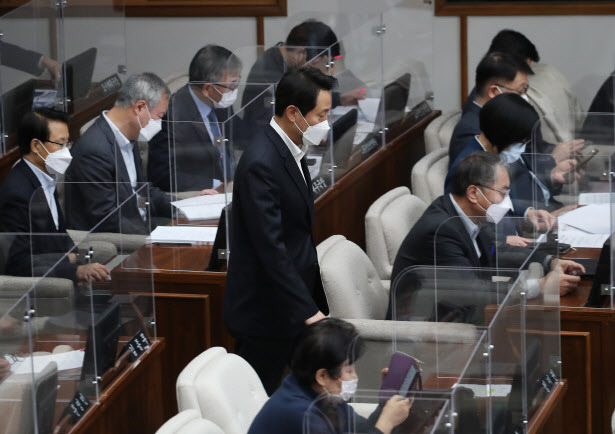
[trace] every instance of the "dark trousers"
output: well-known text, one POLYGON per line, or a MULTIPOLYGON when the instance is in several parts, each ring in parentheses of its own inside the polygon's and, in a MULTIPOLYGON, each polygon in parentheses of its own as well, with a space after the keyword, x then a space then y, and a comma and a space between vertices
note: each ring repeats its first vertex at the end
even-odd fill
POLYGON ((271 396, 279 386, 282 375, 291 358, 294 339, 275 339, 260 337, 236 337, 235 353, 247 361, 253 368, 259 376, 268 395, 271 396))

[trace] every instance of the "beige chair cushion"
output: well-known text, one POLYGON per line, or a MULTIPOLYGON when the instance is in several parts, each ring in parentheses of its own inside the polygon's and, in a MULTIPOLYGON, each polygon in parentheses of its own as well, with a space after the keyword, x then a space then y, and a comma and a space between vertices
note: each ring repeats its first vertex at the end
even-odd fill
POLYGON ((181 412, 170 419, 156 431, 156 434, 224 434, 221 428, 212 422, 201 418, 199 412, 193 409, 192 409, 181 412))
POLYGON ((448 149, 452 135, 454 129, 461 117, 461 111, 453 111, 451 112, 446 112, 431 122, 427 127, 424 134, 425 140, 426 153, 430 153, 439 149, 444 148, 448 149))
POLYGON ((327 249, 321 249, 322 253, 319 259, 322 280, 330 311, 332 317, 342 318, 385 319, 388 303, 388 295, 376 271, 366 254, 356 244, 344 239, 334 243, 327 249))
POLYGON ((448 168, 449 158, 447 154, 444 157, 434 162, 432 166, 429 169, 427 175, 427 180, 431 194, 432 201, 444 194, 444 188, 447 172, 448 174, 448 168))
MULTIPOLYGON (((412 170, 411 176, 412 192, 418 197, 427 205, 431 204, 435 197, 432 197, 432 193, 430 185, 428 181, 428 173, 432 165, 444 158, 448 158, 448 148, 442 148, 428 154, 425 156, 415 164, 412 170)), ((444 177, 442 184, 444 183, 444 177)))
POLYGON ((104 241, 116 245, 117 253, 121 255, 126 255, 135 251, 145 244, 147 235, 133 234, 105 233, 104 232, 90 233, 83 231, 68 229, 67 231, 76 244, 81 244, 85 239, 85 243, 95 241, 104 241))
POLYGON ((188 71, 180 71, 166 77, 164 81, 173 95, 176 92, 189 82, 189 76, 188 71))
POLYGON ((366 250, 367 254, 382 280, 390 279, 394 261, 400 246, 406 236, 416 222, 421 216, 427 207, 423 201, 417 197, 412 195, 407 187, 398 187, 388 192, 375 201, 369 208, 365 218, 366 232, 366 250))
MULTIPOLYGON (((51 316, 58 316, 73 310, 74 296, 74 286, 72 281, 67 279, 47 277, 43 279, 36 277, 19 277, 2 275, 0 278, 0 302, 5 301, 10 305, 15 302, 29 290, 36 311, 36 315, 40 317, 51 316)), ((1 317, 5 312, 0 312, 1 317)))

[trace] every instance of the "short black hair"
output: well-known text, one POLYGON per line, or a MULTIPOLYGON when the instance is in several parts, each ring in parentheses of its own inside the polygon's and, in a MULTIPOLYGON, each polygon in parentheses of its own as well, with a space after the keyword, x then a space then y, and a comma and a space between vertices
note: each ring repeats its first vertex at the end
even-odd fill
POLYGON ((242 65, 241 60, 229 50, 221 46, 210 44, 203 47, 197 51, 190 64, 189 69, 189 82, 196 82, 216 83, 221 81, 225 70, 241 73, 242 65))
POLYGON ((496 52, 490 52, 482 58, 476 69, 475 82, 475 88, 478 95, 484 96, 486 88, 491 84, 500 80, 504 80, 509 82, 513 82, 518 72, 530 74, 531 70, 527 64, 506 53, 496 52))
POLYGON ((362 354, 364 344, 353 324, 340 319, 334 318, 326 318, 303 329, 296 340, 290 366, 292 372, 300 384, 308 388, 316 381, 315 377, 317 370, 326 369, 331 378, 339 378, 343 363, 347 360, 352 366, 362 354))
POLYGON ((340 45, 336 35, 330 27, 322 22, 312 19, 303 22, 292 29, 286 38, 285 45, 292 49, 296 47, 304 47, 306 50, 306 59, 309 61, 316 57, 327 54, 334 58, 340 55, 340 45), (323 52, 328 48, 328 52, 323 52))
POLYGON ((22 119, 18 129, 18 138, 19 148, 22 155, 27 155, 31 152, 31 148, 30 144, 33 139, 38 139, 43 142, 49 140, 50 135, 49 122, 55 121, 64 123, 68 125, 69 121, 69 117, 67 113, 49 108, 38 108, 25 115, 22 119))
POLYGON ((540 62, 540 57, 535 46, 526 36, 519 32, 509 29, 503 29, 493 39, 489 48, 488 52, 502 52, 512 55, 525 62, 527 58, 534 62, 540 62))
POLYGON ((337 85, 337 79, 332 76, 324 74, 316 68, 309 66, 305 66, 285 73, 277 85, 275 92, 275 116, 282 116, 287 107, 292 105, 298 108, 303 116, 304 116, 316 107, 317 98, 320 90, 332 91, 337 85))
POLYGON ((528 141, 532 139, 532 133, 539 120, 539 116, 533 107, 519 95, 515 93, 505 93, 496 96, 488 101, 482 108, 479 113, 480 125, 481 130, 489 141, 492 144, 501 152, 505 150, 509 145, 528 141))
POLYGON ((497 178, 497 168, 501 167, 508 171, 509 169, 508 164, 497 155, 482 151, 475 151, 463 157, 454 169, 451 181, 451 193, 456 196, 464 196, 469 186, 474 185, 481 185, 487 187, 493 186, 497 178))

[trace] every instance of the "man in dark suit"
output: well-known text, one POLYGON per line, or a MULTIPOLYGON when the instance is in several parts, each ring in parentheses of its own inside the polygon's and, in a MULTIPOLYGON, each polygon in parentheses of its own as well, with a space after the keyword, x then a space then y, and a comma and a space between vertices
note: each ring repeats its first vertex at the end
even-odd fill
MULTIPOLYGON (((403 241, 396 257, 392 273, 392 282, 406 269, 415 266, 432 266, 457 267, 463 269, 487 267, 520 268, 530 255, 532 251, 524 247, 512 246, 502 243, 495 244, 493 225, 484 222, 499 223, 506 211, 495 217, 487 217, 494 214, 494 208, 510 207, 510 200, 508 196, 510 185, 508 166, 499 156, 480 151, 468 155, 457 164, 451 182, 451 193, 437 198, 428 208, 403 241), (498 252, 496 264, 495 246, 498 252)), ((564 272, 560 274, 560 294, 564 295, 577 286, 580 279, 577 274, 585 271, 581 265, 571 261, 561 260, 558 262, 564 272)), ((555 268, 558 264, 542 252, 534 252, 533 257, 534 261, 542 263, 546 271, 555 268)))
POLYGON ((314 220, 314 210, 310 175, 304 157, 308 145, 319 145, 328 130, 327 118, 331 105, 331 91, 337 80, 309 66, 284 75, 277 86, 275 97, 275 115, 242 155, 235 173, 231 219, 231 251, 226 286, 224 309, 224 322, 236 340, 236 352, 254 367, 269 394, 275 390, 290 356, 293 340, 305 325, 323 318, 328 311, 321 280, 316 251, 312 235, 314 220))
POLYGON ((70 153, 67 147, 69 136, 67 123, 69 117, 64 113, 45 108, 39 108, 24 117, 19 128, 18 137, 22 158, 12 169, 0 188, 0 232, 21 233, 16 235, 9 249, 6 265, 6 273, 11 275, 26 276, 37 276, 60 277, 78 281, 86 281, 90 276, 97 280, 106 280, 110 272, 105 266, 97 263, 91 264, 91 273, 88 265, 77 265, 77 254, 70 252, 75 246, 67 232, 63 213, 58 201, 56 189, 56 176, 62 174, 70 162, 70 153))
POLYGON ((149 140, 160 130, 161 120, 167 109, 169 91, 163 81, 153 73, 142 73, 128 78, 120 90, 114 107, 100 116, 95 122, 79 139, 75 145, 73 153, 74 159, 66 174, 66 203, 69 228, 105 232, 148 234, 150 229, 149 218, 144 202, 149 201, 151 217, 171 218, 171 205, 168 196, 159 189, 146 183, 136 139, 149 140))
POLYGON ((41 75, 46 68, 54 79, 58 79, 62 72, 62 65, 55 60, 41 54, 35 51, 26 49, 16 45, 0 41, 0 61, 2 65, 28 73, 37 76, 41 75))
MULTIPOLYGON (((216 143, 216 139, 223 136, 222 125, 232 114, 232 105, 236 99, 238 83, 242 67, 241 61, 231 52, 222 46, 208 45, 199 50, 191 61, 189 72, 189 83, 174 94, 170 100, 167 113, 163 119, 162 130, 149 142, 148 178, 154 185, 165 191, 173 192, 211 190, 223 191, 224 166, 227 170, 226 178, 230 179, 231 163, 230 147, 222 148, 228 142, 216 143), (226 154, 226 162, 222 161, 226 154)), ((205 193, 217 193, 214 191, 206 191, 205 193)))

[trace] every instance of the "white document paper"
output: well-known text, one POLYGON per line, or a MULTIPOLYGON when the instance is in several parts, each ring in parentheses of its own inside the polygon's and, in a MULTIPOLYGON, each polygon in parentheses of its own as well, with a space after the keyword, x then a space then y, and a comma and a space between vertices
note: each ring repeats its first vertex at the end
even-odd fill
POLYGON ((580 231, 567 231, 561 232, 558 233, 558 238, 560 243, 570 244, 572 247, 585 248, 602 248, 605 242, 610 236, 606 234, 591 234, 580 231))
POLYGON ((558 218, 559 225, 567 225, 580 230, 593 234, 600 234, 611 235, 611 219, 610 204, 591 204, 589 205, 580 207, 576 209, 566 213, 558 218))
POLYGON ((213 219, 219 218, 224 207, 232 201, 232 193, 228 193, 225 198, 225 194, 209 195, 204 195, 171 202, 189 221, 213 219))
POLYGON ((315 160, 313 164, 309 165, 308 166, 309 171, 311 179, 313 180, 317 177, 320 172, 322 163, 323 157, 322 155, 311 155, 307 158, 313 159, 315 160))
POLYGON ((600 204, 607 204, 615 202, 615 193, 605 193, 580 193, 578 203, 579 205, 600 204))
POLYGON ((459 384, 458 386, 470 389, 474 392, 474 396, 483 398, 488 396, 497 397, 505 397, 509 395, 511 391, 512 387, 511 385, 503 384, 482 385, 478 384, 459 384))
POLYGON ((146 240, 148 243, 165 244, 183 244, 206 245, 210 245, 214 242, 217 231, 217 227, 180 226, 158 226, 146 240))
POLYGON ((380 102, 380 98, 366 98, 358 101, 359 107, 362 113, 365 117, 367 121, 374 123, 376 119, 380 102))
MULTIPOLYGON (((42 372, 47 365, 52 362, 56 362, 59 371, 73 369, 82 367, 85 353, 83 350, 76 350, 63 353, 36 356, 32 357, 28 357, 11 365, 11 372, 16 375, 42 372)), ((10 356, 5 356, 6 360, 10 360, 10 356)))

